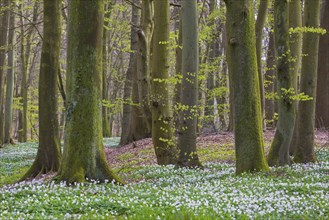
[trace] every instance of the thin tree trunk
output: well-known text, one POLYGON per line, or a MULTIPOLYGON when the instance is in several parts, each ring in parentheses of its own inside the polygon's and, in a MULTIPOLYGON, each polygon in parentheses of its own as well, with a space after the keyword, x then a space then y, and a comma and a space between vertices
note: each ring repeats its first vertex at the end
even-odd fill
POLYGON ((149 99, 150 83, 150 72, 151 68, 150 57, 150 50, 151 40, 153 32, 153 3, 149 0, 143 0, 142 3, 141 26, 143 28, 138 31, 138 44, 139 52, 137 56, 137 70, 138 75, 137 76, 138 82, 139 100, 143 116, 146 121, 147 130, 147 134, 150 135, 152 120, 152 115, 150 107, 149 99))
POLYGON ((132 24, 130 31, 130 46, 131 52, 130 52, 128 69, 127 69, 125 82, 123 92, 123 106, 121 126, 121 137, 120 144, 121 146, 130 143, 132 140, 131 136, 132 122, 131 123, 132 117, 135 117, 136 112, 133 112, 132 101, 133 89, 134 85, 133 76, 134 72, 136 72, 136 55, 138 38, 137 37, 136 27, 133 26, 138 24, 138 9, 134 6, 132 6, 132 15, 131 20, 132 24))
MULTIPOLYGON (((266 68, 265 79, 266 83, 265 92, 267 95, 273 95, 275 91, 276 72, 275 67, 275 52, 274 37, 272 32, 270 33, 269 34, 269 39, 267 55, 266 68)), ((275 102, 274 98, 270 97, 272 98, 266 98, 265 103, 265 110, 267 123, 267 127, 275 128, 274 113, 275 115, 275 102)))
MULTIPOLYGON (((6 51, 8 30, 9 12, 8 10, 4 10, 3 14, 1 17, 1 24, 0 45, 0 146, 2 146, 4 139, 4 120, 3 110, 4 89, 3 82, 6 69, 5 66, 6 51)), ((9 0, 2 0, 2 2, 1 2, 4 6, 8 6, 9 4, 9 0)))
MULTIPOLYGON (((107 100, 108 99, 107 88, 107 83, 108 85, 106 78, 107 80, 108 64, 107 62, 108 58, 108 32, 106 28, 104 26, 103 34, 103 57, 102 55, 103 63, 103 68, 102 72, 103 76, 103 85, 102 85, 104 89, 102 91, 102 98, 103 100, 107 100)), ((109 119, 108 112, 108 107, 104 106, 102 106, 102 123, 103 133, 103 137, 110 137, 109 119)), ((109 9, 109 4, 105 4, 104 7, 105 12, 107 12, 109 9)), ((108 26, 108 23, 105 18, 104 25, 105 26, 108 26)), ((107 19, 109 16, 108 12, 106 15, 107 19)))
MULTIPOLYGON (((18 138, 20 142, 26 142, 27 140, 27 134, 28 124, 27 120, 28 114, 28 73, 29 67, 28 69, 30 55, 31 45, 31 40, 34 30, 34 28, 30 28, 28 32, 25 37, 24 21, 22 15, 21 18, 21 54, 21 67, 22 75, 21 88, 20 95, 22 99, 22 109, 19 113, 19 138, 18 138)), ((33 9, 33 13, 32 24, 35 24, 37 20, 38 16, 39 3, 35 1, 33 9)), ((21 13, 23 13, 23 4, 21 4, 20 7, 21 13)))
MULTIPOLYGON (((302 57, 302 66, 300 88, 300 92, 313 98, 312 100, 304 101, 300 101, 297 116, 297 145, 294 160, 296 162, 300 162, 304 163, 315 162, 314 143, 315 115, 316 90, 318 57, 319 37, 319 33, 305 32, 303 38, 303 48, 302 53, 306 55, 302 57)), ((310 27, 319 28, 320 6, 320 0, 305 0, 304 11, 304 27, 310 27)))
MULTIPOLYGON (((302 35, 301 31, 296 33, 292 33, 290 36, 290 43, 291 59, 292 57, 291 63, 292 79, 293 86, 295 93, 298 93, 298 77, 301 67, 301 63, 302 41, 302 35)), ((290 28, 295 28, 302 27, 302 2, 299 0, 291 0, 289 3, 289 20, 290 28)), ((294 132, 293 137, 290 146, 290 155, 294 154, 296 148, 297 140, 297 120, 295 121, 294 132)), ((294 100, 296 111, 297 115, 298 113, 298 100, 294 100)))
POLYGON ((264 131, 266 129, 265 114, 265 98, 263 77, 262 58, 262 51, 263 31, 267 15, 268 7, 269 0, 260 0, 260 3, 258 11, 255 29, 256 33, 256 47, 257 57, 258 75, 260 90, 261 107, 262 111, 262 117, 263 127, 264 131))
MULTIPOLYGON (((175 87, 174 101, 173 102, 175 106, 178 106, 181 102, 181 81, 182 61, 182 29, 181 12, 181 8, 179 7, 175 7, 174 11, 175 17, 175 31, 177 35, 176 41, 175 56, 176 61, 175 64, 175 73, 177 80, 175 87)), ((178 111, 174 112, 175 116, 175 124, 178 124, 178 116, 177 112, 178 111)), ((180 0, 179 0, 175 3, 180 3, 180 0)))
MULTIPOLYGON (((216 75, 214 70, 208 71, 206 84, 207 86, 207 91, 205 95, 206 101, 205 99, 205 104, 204 119, 202 123, 202 131, 207 133, 211 133, 216 132, 216 129, 214 120, 215 114, 214 109, 215 99, 213 91, 215 87, 215 75, 216 75)), ((212 40, 208 42, 207 43, 207 51, 208 53, 204 55, 208 58, 208 62, 210 66, 215 65, 214 62, 217 58, 215 55, 215 51, 216 41, 219 36, 215 27, 213 31, 214 32, 214 36, 212 40)), ((213 0, 209 3, 209 16, 212 16, 213 13, 216 8, 217 2, 213 0)), ((214 26, 216 20, 210 20, 212 21, 208 22, 208 26, 214 26)))
POLYGON ((8 64, 7 77, 6 94, 5 115, 5 121, 4 140, 4 144, 8 144, 13 143, 12 136, 12 131, 13 109, 13 104, 14 82, 14 52, 15 30, 14 31, 15 24, 15 15, 14 13, 10 13, 9 29, 8 42, 8 64))

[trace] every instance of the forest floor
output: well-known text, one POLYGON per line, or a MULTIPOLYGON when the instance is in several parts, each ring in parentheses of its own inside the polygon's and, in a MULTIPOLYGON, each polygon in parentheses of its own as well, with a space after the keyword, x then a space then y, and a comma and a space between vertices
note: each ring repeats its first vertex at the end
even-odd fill
MULTIPOLYGON (((157 166, 151 139, 146 139, 118 148, 119 138, 104 138, 105 151, 110 165, 127 184, 123 186, 112 184, 99 184, 95 182, 78 184, 68 187, 65 183, 55 184, 51 177, 56 174, 41 176, 43 177, 25 182, 15 183, 29 168, 33 162, 38 148, 38 143, 33 142, 10 145, 0 150, 0 219, 144 219, 194 219, 198 220, 229 219, 329 219, 329 131, 316 131, 316 154, 318 159, 317 163, 303 164, 294 164, 290 166, 278 167, 272 167, 268 172, 247 173, 237 176, 235 172, 234 139, 232 133, 209 134, 199 136, 197 144, 199 157, 205 169, 177 169, 173 166, 157 166)), ((275 131, 266 131, 265 135, 265 152, 267 152, 275 131)))
MULTIPOLYGON (((130 177, 129 173, 141 166, 152 165, 156 165, 156 159, 151 137, 146 139, 140 140, 124 146, 118 147, 112 142, 107 144, 105 140, 105 153, 109 163, 119 174, 123 172, 124 179, 130 181, 130 177)), ((234 140, 234 136, 232 132, 220 132, 222 133, 201 134, 197 139, 197 148, 199 158, 202 163, 228 163, 232 164, 235 163, 234 140)), ((329 148, 329 130, 317 130, 315 133, 315 141, 316 151, 325 148, 329 148)), ((265 154, 268 153, 275 131, 273 130, 267 130, 264 134, 265 150, 265 154)))

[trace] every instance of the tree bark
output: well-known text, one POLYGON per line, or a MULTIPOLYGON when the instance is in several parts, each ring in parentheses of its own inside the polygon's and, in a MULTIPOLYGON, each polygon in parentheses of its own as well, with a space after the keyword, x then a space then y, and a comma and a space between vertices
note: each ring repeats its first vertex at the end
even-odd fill
MULTIPOLYGON (((130 143, 132 138, 130 137, 131 123, 131 119, 132 115, 134 115, 132 112, 132 107, 131 103, 132 101, 133 79, 133 72, 136 71, 136 62, 137 38, 136 29, 132 24, 131 28, 130 37, 130 46, 131 52, 130 52, 128 68, 126 73, 126 77, 124 85, 123 104, 123 111, 121 127, 121 137, 120 144, 121 146, 130 143)), ((137 23, 138 21, 138 17, 137 10, 132 4, 132 16, 131 20, 134 25, 136 21, 137 23)))
POLYGON ((154 23, 153 46, 151 81, 151 97, 152 119, 152 138, 157 159, 159 165, 173 164, 176 163, 177 151, 172 133, 173 133, 171 125, 172 121, 172 117, 169 104, 169 87, 167 81, 169 77, 168 49, 169 35, 169 0, 154 0, 154 23))
MULTIPOLYGON (((20 95, 22 99, 22 108, 19 112, 19 130, 18 134, 19 134, 18 140, 21 142, 25 142, 27 141, 28 117, 28 86, 29 88, 28 79, 29 61, 30 57, 31 43, 31 39, 35 28, 30 28, 25 36, 24 20, 22 15, 20 19, 21 23, 21 67, 22 75, 21 88, 20 95)), ((33 8, 33 12, 32 25, 36 23, 38 16, 39 2, 35 2, 33 8)), ((22 2, 20 6, 21 14, 24 10, 23 7, 24 6, 22 2)))
POLYGON ((226 18, 227 36, 227 55, 229 71, 233 84, 231 84, 233 99, 234 129, 235 139, 236 161, 236 173, 240 174, 244 172, 250 172, 268 170, 264 154, 264 144, 262 128, 261 107, 260 98, 259 83, 257 73, 257 60, 256 53, 255 24, 253 8, 253 1, 247 0, 225 0, 227 12, 226 18))
POLYGON ((198 35, 197 10, 197 4, 196 0, 182 0, 182 9, 181 13, 182 19, 182 76, 183 74, 181 89, 181 102, 182 106, 178 136, 178 146, 179 152, 178 165, 185 167, 200 167, 201 165, 197 154, 196 143, 196 138, 198 110, 198 62, 199 58, 198 35))
POLYGON ((260 2, 257 17, 255 29, 256 33, 256 49, 257 57, 258 75, 260 90, 261 107, 262 111, 262 117, 263 127, 264 131, 266 129, 265 114, 265 98, 263 77, 262 58, 262 51, 263 31, 267 15, 268 7, 269 0, 260 0, 260 2))
MULTIPOLYGON (((273 33, 269 33, 269 41, 267 55, 266 67, 267 69, 265 75, 266 86, 265 89, 265 93, 269 95, 271 94, 272 95, 275 91, 276 72, 275 67, 275 53, 274 38, 273 33)), ((275 101, 272 97, 270 98, 266 98, 265 103, 265 111, 267 123, 266 123, 268 127, 275 128, 274 113, 275 115, 275 101)))
MULTIPOLYGON (((290 36, 290 40, 291 62, 292 80, 293 86, 295 93, 299 93, 298 90, 298 77, 301 67, 301 63, 302 41, 302 34, 303 33, 300 32, 296 33, 292 33, 290 36)), ((289 24, 290 28, 295 28, 302 27, 302 7, 301 3, 303 3, 299 0, 291 0, 289 3, 289 24)), ((296 148, 297 140, 297 119, 295 122, 294 131, 292 139, 290 146, 290 155, 294 154, 296 148)), ((296 108, 296 112, 298 115, 298 100, 294 100, 295 108, 296 108)))
POLYGON ((59 59, 61 39, 61 0, 54 0, 50 1, 44 1, 44 28, 41 58, 39 82, 39 145, 36 158, 32 166, 23 177, 22 180, 50 172, 55 172, 59 169, 61 157, 61 153, 59 135, 59 128, 57 111, 58 107, 57 102, 58 94, 57 77, 59 66, 59 59))
MULTIPOLYGON (((177 80, 176 84, 175 84, 173 101, 175 108, 178 107, 181 102, 181 88, 182 68, 182 28, 181 11, 181 7, 177 7, 174 9, 175 23, 175 32, 177 36, 176 38, 175 59, 175 76, 177 80)), ((174 111, 174 124, 178 126, 179 122, 179 115, 178 111, 174 111)), ((180 4, 180 0, 179 0, 175 2, 180 4)))
MULTIPOLYGON (((297 116, 297 144, 294 161, 304 163, 315 162, 314 143, 315 115, 316 91, 317 73, 319 38, 319 33, 305 32, 303 38, 303 46, 302 53, 306 55, 302 57, 302 66, 300 86, 300 92, 313 98, 312 100, 304 101, 300 101, 297 116)), ((320 0, 305 0, 304 11, 304 27, 310 27, 319 28, 320 6, 320 0)))
POLYGON ((289 152, 290 144, 292 139, 295 121, 295 105, 290 93, 288 91, 293 88, 293 77, 291 69, 291 58, 289 40, 289 12, 288 1, 275 0, 274 5, 274 34, 276 58, 277 80, 277 91, 279 96, 278 105, 279 116, 276 130, 274 138, 272 142, 268 158, 268 162, 270 166, 282 166, 291 163, 289 152))
POLYGON ((152 119, 152 115, 150 107, 149 99, 150 81, 150 70, 151 66, 150 59, 150 50, 151 40, 153 32, 153 6, 152 1, 148 0, 143 0, 142 2, 141 25, 141 29, 137 31, 138 37, 138 46, 139 52, 137 56, 137 72, 139 101, 142 112, 147 128, 147 136, 149 137, 151 129, 152 119))
POLYGON ((13 104, 14 82, 14 52, 15 30, 14 31, 15 24, 15 15, 14 13, 10 13, 9 27, 8 42, 8 63, 7 76, 6 91, 5 112, 5 121, 4 140, 4 144, 8 144, 13 143, 12 136, 12 132, 13 108, 13 104))
MULTIPOLYGON (((108 23, 105 18, 104 24, 103 37, 103 54, 102 58, 103 66, 102 72, 103 82, 102 99, 107 101, 108 97, 108 93, 107 89, 108 83, 106 79, 107 79, 108 65, 107 60, 108 62, 108 31, 105 27, 109 24, 108 23)), ((102 121, 103 137, 110 137, 111 132, 110 131, 109 122, 109 118, 108 107, 107 107, 103 105, 102 108, 102 121)), ((107 4, 104 4, 104 8, 105 12, 109 11, 109 3, 105 3, 107 4)), ((109 13, 106 13, 106 15, 107 19, 109 17, 109 13)))
POLYGON ((102 92, 102 45, 104 4, 103 0, 86 1, 80 0, 69 2, 69 8, 70 14, 68 24, 67 74, 67 98, 66 121, 63 159, 58 176, 58 181, 64 181, 68 183, 96 180, 101 182, 110 181, 114 181, 117 183, 123 183, 113 172, 107 163, 102 142, 102 106, 101 102, 102 92))
POLYGON ((319 45, 320 45, 318 53, 319 53, 318 58, 318 70, 317 87, 317 91, 316 98, 317 96, 316 109, 316 128, 324 128, 329 129, 329 113, 328 115, 329 109, 329 68, 329 33, 329 0, 323 0, 321 7, 321 28, 326 29, 327 33, 321 36, 320 35, 320 40, 319 45))
MULTIPOLYGON (((6 9, 1 17, 1 24, 0 45, 0 145, 1 147, 4 141, 4 121, 3 108, 4 88, 3 84, 4 79, 5 71, 6 70, 5 65, 7 45, 8 27, 9 15, 9 11, 7 10, 6 9)), ((8 6, 9 4, 9 0, 2 0, 2 2, 1 2, 4 6, 8 6)))
MULTIPOLYGON (((215 74, 216 76, 215 70, 212 70, 207 72, 207 79, 206 84, 207 88, 205 96, 205 102, 204 119, 202 123, 202 132, 208 133, 212 133, 216 132, 216 128, 214 118, 215 120, 214 103, 215 98, 213 92, 213 91, 215 87, 215 74)), ((212 32, 213 38, 208 42, 207 43, 207 52, 209 53, 204 55, 208 58, 208 62, 210 66, 216 65, 215 64, 214 62, 218 57, 215 56, 216 44, 216 42, 219 36, 220 35, 216 32, 218 31, 216 27, 216 19, 211 19, 209 23, 208 21, 208 26, 212 27, 213 34, 212 32)), ((216 8, 217 2, 218 1, 212 0, 209 4, 209 16, 212 16, 216 8)))

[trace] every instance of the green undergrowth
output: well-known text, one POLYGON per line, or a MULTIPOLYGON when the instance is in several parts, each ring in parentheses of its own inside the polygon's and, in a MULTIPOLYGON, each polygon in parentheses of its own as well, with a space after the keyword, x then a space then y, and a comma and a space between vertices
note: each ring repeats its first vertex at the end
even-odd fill
POLYGON ((202 163, 209 162, 216 162, 231 161, 229 162, 235 161, 235 153, 233 143, 231 144, 215 144, 207 145, 207 147, 199 148, 198 149, 198 155, 202 163))
POLYGON ((120 176, 129 175, 131 182, 122 187, 111 183, 105 184, 91 183, 77 184, 67 187, 64 183, 44 182, 37 180, 9 185, 4 185, 15 181, 32 164, 37 148, 37 144, 32 143, 9 146, 1 150, 0 163, 1 167, 0 172, 1 181, 0 196, 0 219, 327 219, 329 215, 329 148, 321 148, 316 151, 319 162, 312 164, 298 164, 277 168, 273 168, 268 172, 236 176, 234 164, 219 161, 232 159, 232 145, 214 145, 207 148, 198 149, 204 165, 204 169, 177 169, 173 166, 154 166, 138 164, 138 158, 145 158, 153 152, 148 148, 143 149, 141 154, 127 152, 117 157, 121 166, 114 167, 120 176))

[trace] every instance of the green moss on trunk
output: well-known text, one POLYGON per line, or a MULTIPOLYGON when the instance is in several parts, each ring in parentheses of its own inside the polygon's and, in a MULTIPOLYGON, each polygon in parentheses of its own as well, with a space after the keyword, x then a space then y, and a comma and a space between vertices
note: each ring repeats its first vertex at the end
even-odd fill
POLYGON ((227 57, 230 77, 232 84, 230 89, 233 97, 234 130, 235 138, 236 160, 236 173, 239 174, 245 172, 268 170, 264 154, 261 109, 259 83, 257 73, 256 42, 255 37, 255 25, 253 7, 252 1, 248 0, 225 0, 227 8, 227 19, 226 23, 227 33, 227 57))
POLYGON ((70 11, 68 34, 67 80, 67 100, 64 154, 58 178, 69 183, 74 182, 81 182, 94 179, 103 182, 107 180, 123 183, 110 169, 105 157, 102 141, 102 104, 101 100, 102 94, 102 44, 103 22, 103 0, 96 0, 94 1, 70 1, 69 7, 70 11))

